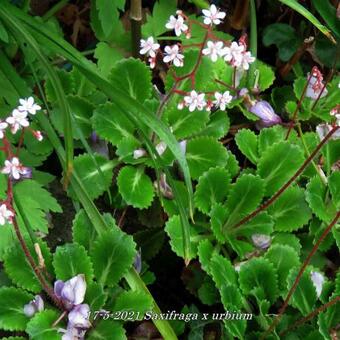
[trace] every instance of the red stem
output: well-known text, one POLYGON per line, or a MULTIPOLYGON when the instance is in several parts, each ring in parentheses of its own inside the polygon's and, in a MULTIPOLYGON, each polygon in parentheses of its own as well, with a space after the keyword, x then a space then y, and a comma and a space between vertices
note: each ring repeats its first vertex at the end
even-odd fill
POLYGON ((250 220, 256 216, 260 212, 264 210, 270 206, 300 175, 320 150, 326 143, 330 138, 339 128, 339 126, 332 127, 332 129, 319 144, 305 161, 302 165, 296 172, 278 191, 267 201, 254 211, 242 219, 236 224, 231 228, 236 228, 242 225, 250 220))
POLYGON ((267 335, 268 335, 272 332, 279 322, 282 316, 288 305, 289 301, 297 287, 300 280, 302 276, 312 257, 318 249, 320 245, 336 223, 340 216, 340 210, 336 215, 335 217, 329 225, 324 231, 320 237, 307 257, 299 271, 299 272, 295 280, 293 285, 289 291, 287 296, 284 302, 282 307, 280 309, 278 314, 269 328, 264 334, 261 338, 261 339, 265 339, 267 335))
POLYGON ((311 319, 315 317, 316 315, 325 310, 331 306, 339 302, 340 300, 340 296, 336 296, 336 297, 327 303, 323 305, 316 309, 305 317, 302 318, 297 321, 292 325, 289 327, 284 331, 279 334, 279 336, 283 337, 284 336, 291 330, 302 324, 311 319))
POLYGON ((300 98, 298 102, 291 121, 286 135, 285 140, 287 140, 290 134, 290 133, 294 126, 296 121, 298 112, 302 104, 302 102, 305 96, 307 88, 309 84, 312 77, 312 72, 311 72, 304 87, 303 91, 300 98))

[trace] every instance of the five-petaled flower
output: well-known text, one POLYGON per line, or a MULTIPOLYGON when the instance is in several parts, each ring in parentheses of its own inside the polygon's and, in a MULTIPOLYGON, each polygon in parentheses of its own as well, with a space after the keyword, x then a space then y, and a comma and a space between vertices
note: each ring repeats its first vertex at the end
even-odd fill
POLYGON ((21 175, 26 174, 27 170, 26 168, 22 166, 22 165, 17 157, 14 157, 10 160, 5 160, 4 166, 1 171, 1 173, 6 174, 7 174, 11 177, 16 180, 20 179, 21 175))
POLYGON ((204 16, 204 24, 209 25, 215 24, 216 25, 220 24, 225 17, 226 15, 226 13, 218 10, 216 6, 213 4, 212 4, 209 9, 203 9, 202 12, 204 16))
POLYGON ((7 123, 0 120, 0 139, 3 139, 4 135, 4 132, 8 126, 8 124, 7 123))
POLYGON ((12 112, 12 115, 7 118, 6 121, 11 127, 11 131, 14 135, 21 127, 27 127, 29 126, 29 122, 27 119, 27 111, 19 111, 18 109, 14 109, 12 112))
POLYGON ((177 19, 175 16, 171 15, 168 22, 166 23, 165 27, 168 29, 174 29, 176 36, 179 36, 183 33, 181 32, 186 33, 188 30, 188 26, 184 23, 184 19, 180 14, 177 19))
POLYGON ((14 217, 14 213, 10 210, 8 208, 6 204, 4 202, 0 207, 0 225, 4 225, 7 223, 12 223, 12 218, 14 217))
POLYGON ((223 111, 225 110, 227 105, 231 102, 233 97, 231 96, 229 91, 225 91, 223 94, 218 92, 215 92, 215 98, 216 100, 212 102, 223 111))
POLYGON ((209 56, 213 62, 216 62, 218 58, 218 57, 223 56, 223 42, 219 41, 216 42, 210 41, 207 42, 207 47, 204 49, 202 51, 203 54, 209 56))
POLYGON ((165 51, 165 55, 163 59, 164 62, 166 63, 173 62, 173 64, 177 67, 182 67, 183 65, 183 63, 184 55, 181 54, 179 50, 179 46, 177 45, 173 45, 171 46, 166 46, 164 50, 165 51))
POLYGON ((249 68, 249 64, 253 63, 255 61, 255 57, 251 56, 251 52, 248 51, 243 53, 240 59, 236 60, 235 61, 235 66, 244 70, 248 70, 249 68))
POLYGON ((33 115, 35 115, 37 111, 41 110, 41 107, 36 103, 35 102, 33 97, 31 95, 31 97, 23 99, 19 99, 19 103, 22 105, 19 105, 17 109, 20 111, 32 114, 33 115))
POLYGON ((145 54, 153 58, 157 57, 156 56, 156 53, 158 50, 160 46, 157 42, 155 42, 153 37, 148 37, 147 40, 141 39, 140 41, 140 45, 141 49, 140 50, 140 54, 145 55, 145 54))
POLYGON ((185 106, 189 107, 189 111, 192 112, 196 109, 200 110, 199 111, 203 110, 207 103, 206 104, 205 98, 205 94, 203 93, 198 93, 194 90, 192 90, 189 95, 184 97, 184 102, 185 106))
POLYGON ((244 51, 244 45, 240 45, 236 42, 232 42, 230 46, 229 47, 225 47, 222 52, 224 56, 224 60, 228 62, 231 62, 232 65, 240 65, 242 59, 242 55, 244 51))

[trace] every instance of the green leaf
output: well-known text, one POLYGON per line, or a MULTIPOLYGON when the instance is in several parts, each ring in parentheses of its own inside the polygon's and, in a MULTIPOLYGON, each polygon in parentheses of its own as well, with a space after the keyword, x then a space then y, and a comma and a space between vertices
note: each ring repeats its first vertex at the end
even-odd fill
POLYGON ((151 96, 152 87, 151 78, 151 73, 149 68, 141 61, 138 59, 131 58, 127 59, 124 59, 116 63, 113 68, 110 75, 109 79, 111 83, 115 84, 119 84, 120 88, 131 97, 137 100, 142 103, 151 96))
POLYGON ((117 9, 119 8, 117 2, 118 1, 104 0, 96 0, 96 7, 98 11, 98 16, 100 20, 103 31, 106 36, 110 34, 115 27, 114 23, 116 20, 118 13, 117 9))
POLYGON ((116 145, 125 137, 129 137, 133 136, 135 128, 131 122, 117 105, 113 103, 107 103, 97 108, 94 112, 93 119, 93 125, 96 132, 99 136, 109 141, 114 145, 116 145))
POLYGON ((236 134, 235 139, 237 145, 240 151, 254 164, 256 164, 258 160, 259 155, 258 154, 258 141, 257 137, 254 132, 248 129, 242 129, 236 134))
MULTIPOLYGON (((94 199, 98 197, 106 191, 110 187, 113 175, 113 168, 117 165, 117 161, 113 160, 109 161, 103 156, 99 154, 93 154, 95 161, 94 161, 90 154, 85 153, 79 156, 74 159, 74 167, 79 177, 85 186, 86 187, 90 188, 89 193, 91 198, 94 199), (98 168, 102 171, 100 173, 98 168)), ((77 199, 76 194, 71 187, 68 192, 73 199, 77 199)))
POLYGON ((254 69, 258 70, 259 76, 258 86, 261 92, 265 90, 270 87, 273 83, 275 79, 275 74, 271 67, 257 59, 256 60, 253 64, 254 69))
POLYGON ((104 289, 102 285, 96 282, 92 282, 87 286, 85 300, 89 305, 91 311, 97 311, 102 309, 107 299, 108 295, 108 293, 104 291, 104 289))
POLYGON ((9 41, 9 37, 6 29, 0 20, 0 40, 1 40, 6 43, 10 42, 9 41))
POLYGON ((268 209, 269 214, 274 218, 275 224, 275 229, 278 231, 292 231, 301 228, 308 223, 312 216, 311 210, 309 209, 308 205, 305 200, 304 194, 304 190, 296 186, 287 189, 268 209))
MULTIPOLYGON (((18 243, 15 243, 13 247, 9 249, 4 257, 4 264, 5 270, 8 276, 16 285, 20 287, 31 291, 37 293, 42 289, 41 285, 39 281, 35 275, 33 270, 18 243)), ((47 270, 50 271, 51 269, 52 257, 49 249, 47 245, 42 241, 40 241, 39 244, 45 263, 47 270)), ((28 247, 30 252, 36 263, 38 263, 38 258, 34 249, 32 243, 28 243, 28 247)))
POLYGON ((93 276, 93 266, 85 248, 77 243, 67 244, 62 246, 58 246, 55 252, 53 260, 53 264, 57 278, 64 281, 70 279, 75 276, 79 274, 84 274, 88 284, 92 280, 93 276))
POLYGON ((29 320, 27 316, 25 316, 23 308, 25 304, 27 304, 33 299, 33 295, 29 294, 24 290, 12 287, 0 287, 0 298, 1 302, 0 307, 0 328, 4 330, 15 331, 22 331, 26 329, 26 324, 29 320))
POLYGON ((228 156, 227 151, 222 144, 218 142, 214 139, 210 137, 198 137, 191 140, 187 142, 186 156, 192 178, 197 179, 206 171, 213 167, 219 166, 223 167, 227 164, 228 156))
POLYGON ((102 233, 96 240, 90 252, 94 267, 95 276, 100 284, 105 285, 114 286, 119 281, 132 265, 136 256, 135 245, 131 236, 127 235, 117 227, 113 227, 113 228, 102 233))
POLYGON ((218 139, 223 137, 228 133, 230 125, 230 121, 228 115, 223 111, 218 110, 214 113, 211 114, 209 122, 206 125, 198 134, 200 136, 210 136, 218 139))
POLYGON ((212 208, 215 203, 219 203, 224 201, 227 196, 229 189, 231 178, 229 173, 226 169, 220 168, 211 168, 200 177, 194 195, 194 199, 195 205, 198 209, 204 213, 208 214, 212 208))
POLYGON ((265 254, 265 258, 269 260, 273 264, 277 271, 278 275, 278 279, 280 290, 283 291, 286 287, 286 280, 288 276, 289 272, 292 267, 296 267, 300 265, 300 262, 298 254, 295 249, 288 245, 278 244, 273 244, 265 254))
MULTIPOLYGON (((173 215, 167 222, 165 226, 165 230, 168 235, 170 239, 170 245, 172 250, 179 256, 184 258, 183 248, 184 240, 183 242, 183 237, 182 226, 180 218, 178 215, 173 215)), ((189 253, 189 259, 193 259, 196 255, 197 247, 195 243, 191 242, 191 245, 189 253)), ((197 235, 196 229, 192 228, 190 230, 190 236, 193 237, 197 235)))
POLYGON ((183 110, 179 110, 176 106, 174 106, 164 112, 164 117, 171 128, 176 138, 181 139, 187 138, 195 134, 200 132, 206 125, 209 119, 209 112, 205 110, 200 111, 196 111, 190 112, 188 108, 184 108, 183 110))
MULTIPOLYGON (((316 291, 311 279, 309 271, 305 271, 302 276, 290 300, 289 304, 297 308, 304 316, 310 313, 313 309, 315 303, 317 299, 316 291)), ((287 278, 288 290, 292 286, 298 273, 299 268, 293 267, 290 271, 287 278)))
MULTIPOLYGON (((21 215, 26 218, 34 230, 38 230, 47 233, 48 231, 48 222, 46 218, 46 213, 50 212, 62 212, 61 208, 57 201, 52 197, 48 191, 43 188, 40 184, 33 180, 26 180, 22 181, 14 186, 14 192, 15 204, 19 209, 21 215)), ((18 224, 22 225, 21 219, 18 224)))
POLYGON ((111 71, 115 64, 119 61, 124 57, 121 51, 117 48, 111 46, 105 42, 99 42, 96 47, 94 54, 94 56, 98 61, 98 67, 104 76, 108 75, 111 71))
MULTIPOLYGON (((334 339, 330 336, 330 329, 332 329, 336 328, 340 321, 340 304, 336 303, 325 310, 319 314, 318 319, 319 330, 323 337, 323 339, 332 340, 334 339)), ((339 296, 335 291, 334 294, 330 297, 329 301, 333 300, 339 296)))
POLYGON ((125 330, 122 324, 116 321, 108 320, 101 320, 96 325, 88 334, 86 338, 89 340, 115 340, 120 339, 118 340, 123 340, 127 339, 125 332, 125 330))
POLYGON ((312 0, 312 2, 315 8, 327 24, 340 39, 340 24, 337 16, 337 12, 335 7, 327 0, 312 0))
POLYGON ((297 146, 286 141, 280 142, 274 144, 263 153, 258 163, 257 173, 266 181, 266 188, 265 195, 270 196, 274 194, 298 169, 303 163, 304 159, 302 150, 297 146))
POLYGON ((126 166, 120 170, 117 180, 119 191, 122 196, 126 202, 136 208, 142 209, 150 206, 152 202, 154 194, 153 186, 150 178, 145 174, 143 168, 138 168, 130 166, 126 166))
POLYGON ((256 208, 262 200, 264 191, 264 181, 260 177, 249 174, 244 174, 238 178, 236 182, 232 187, 229 193, 226 205, 229 215, 224 225, 223 229, 226 230, 233 226, 245 216, 256 208))
POLYGON ((176 11, 177 4, 177 0, 161 0, 156 2, 153 8, 152 16, 148 15, 147 18, 147 23, 143 25, 142 30, 143 36, 152 36, 156 37, 167 31, 167 28, 164 27, 171 14, 173 16, 176 11))
POLYGON ((236 272, 233 266, 229 260, 222 256, 217 254, 215 254, 211 257, 210 268, 210 273, 218 289, 221 289, 223 285, 227 284, 228 285, 236 285, 237 283, 237 279, 236 272))
POLYGON ((284 128, 280 125, 275 125, 275 126, 267 128, 261 130, 259 135, 258 138, 258 145, 259 153, 261 154, 266 151, 268 147, 272 146, 273 144, 284 140, 285 138, 286 132, 284 128))
POLYGON ((232 310, 230 306, 236 306, 239 311, 243 306, 243 297, 240 290, 237 285, 233 285, 226 283, 220 288, 221 300, 222 303, 226 311, 227 310, 232 310))
POLYGON ((272 303, 275 301, 278 294, 278 290, 277 273, 273 265, 267 260, 263 258, 253 258, 241 266, 239 274, 239 280, 240 286, 242 290, 245 295, 256 295, 258 299, 260 295, 262 300, 267 299, 272 303), (254 292, 256 288, 258 291, 254 292))
MULTIPOLYGON (((112 311, 123 312, 132 312, 135 317, 139 312, 139 320, 143 319, 145 312, 150 311, 152 306, 152 301, 149 296, 147 296, 144 292, 132 291, 125 291, 118 296, 116 300, 112 311)), ((132 321, 135 321, 133 317, 132 321)))
POLYGON ((288 24, 280 23, 275 23, 266 27, 263 33, 263 44, 268 47, 273 44, 277 46, 279 50, 279 56, 282 61, 288 61, 297 50, 300 44, 300 40, 294 28, 288 24))
POLYGON ((292 234, 288 233, 279 233, 275 234, 272 240, 272 245, 277 244, 289 245, 291 247, 295 250, 297 254, 300 254, 301 249, 301 245, 300 241, 298 237, 292 234))
POLYGON ((332 196, 332 200, 337 210, 339 210, 340 208, 340 172, 338 171, 336 171, 332 173, 328 179, 329 190, 330 190, 332 196))
POLYGON ((299 13, 312 23, 312 24, 324 34, 333 42, 335 43, 335 41, 328 28, 321 24, 319 20, 307 9, 296 0, 279 0, 279 1, 288 6, 299 13))
POLYGON ((335 208, 330 200, 326 205, 326 193, 327 189, 321 180, 319 176, 314 176, 309 182, 306 187, 305 196, 310 208, 317 217, 324 222, 329 223, 333 217, 335 212, 335 208))
POLYGON ((208 273, 210 272, 210 261, 212 256, 214 252, 214 248, 209 240, 201 240, 198 246, 198 254, 199 260, 203 270, 208 273))
POLYGON ((45 310, 38 313, 28 322, 27 326, 26 331, 30 336, 31 339, 38 340, 60 340, 61 335, 58 332, 58 328, 60 328, 60 324, 54 327, 51 325, 57 320, 59 316, 56 311, 52 310, 45 310))
POLYGON ((76 242, 81 245, 87 250, 89 250, 96 236, 96 231, 93 227, 91 221, 87 215, 85 210, 81 209, 82 210, 79 210, 75 217, 73 221, 72 227, 72 231, 73 241, 76 242))

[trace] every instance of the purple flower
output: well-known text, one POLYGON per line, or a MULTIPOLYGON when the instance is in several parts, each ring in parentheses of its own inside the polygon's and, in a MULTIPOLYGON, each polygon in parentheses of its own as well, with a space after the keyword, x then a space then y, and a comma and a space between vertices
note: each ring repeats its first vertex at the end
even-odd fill
POLYGON ((36 313, 41 311, 44 310, 44 302, 40 295, 36 295, 34 299, 24 306, 24 314, 28 317, 33 317, 36 313))
POLYGON ((84 329, 88 329, 91 325, 89 321, 89 315, 90 309, 88 304, 81 304, 76 306, 70 311, 68 315, 68 319, 69 321, 68 326, 72 326, 76 328, 84 329))
POLYGON ((61 281, 62 280, 57 280, 54 285, 54 291, 57 297, 61 299, 67 309, 72 309, 73 306, 81 304, 84 300, 86 289, 86 284, 85 277, 82 273, 76 276, 65 282, 61 281))
POLYGON ((141 249, 139 249, 139 252, 138 250, 134 261, 134 267, 138 273, 140 273, 142 269, 142 262, 141 249))
POLYGON ((250 107, 249 111, 256 115, 256 116, 260 118, 258 125, 260 128, 265 127, 269 127, 274 125, 279 124, 282 122, 281 118, 275 113, 272 107, 268 102, 264 101, 257 101, 254 105, 250 107))
POLYGON ((271 242, 271 237, 267 235, 261 234, 253 234, 251 237, 253 242, 255 246, 261 249, 266 249, 270 246, 271 242))

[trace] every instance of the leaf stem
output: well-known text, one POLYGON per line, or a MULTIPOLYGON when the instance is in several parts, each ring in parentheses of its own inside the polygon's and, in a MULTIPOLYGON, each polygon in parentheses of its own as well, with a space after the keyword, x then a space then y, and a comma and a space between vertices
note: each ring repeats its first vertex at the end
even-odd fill
POLYGON ((231 228, 237 228, 239 227, 253 218, 259 213, 264 210, 268 208, 290 185, 298 178, 308 165, 314 158, 321 149, 327 142, 331 137, 340 127, 336 126, 332 128, 332 129, 318 145, 313 151, 310 155, 296 172, 278 191, 267 201, 258 208, 251 213, 246 216, 231 228))
POLYGON ((139 52, 139 48, 141 36, 141 32, 142 12, 142 1, 140 0, 131 0, 130 11, 131 33, 132 53, 133 57, 138 58, 141 56, 139 52))
POLYGON ((66 5, 69 1, 70 0, 61 0, 45 13, 42 17, 43 20, 46 21, 52 17, 53 16, 66 5))
POLYGON ((278 314, 274 320, 271 325, 261 338, 262 339, 266 339, 267 336, 272 332, 279 322, 282 316, 288 305, 289 301, 297 287, 302 276, 312 257, 318 249, 320 245, 325 238, 331 230, 336 224, 340 216, 340 211, 338 211, 335 217, 329 225, 324 231, 314 246, 301 267, 297 276, 292 286, 289 291, 285 300, 281 308, 280 309, 278 314))

